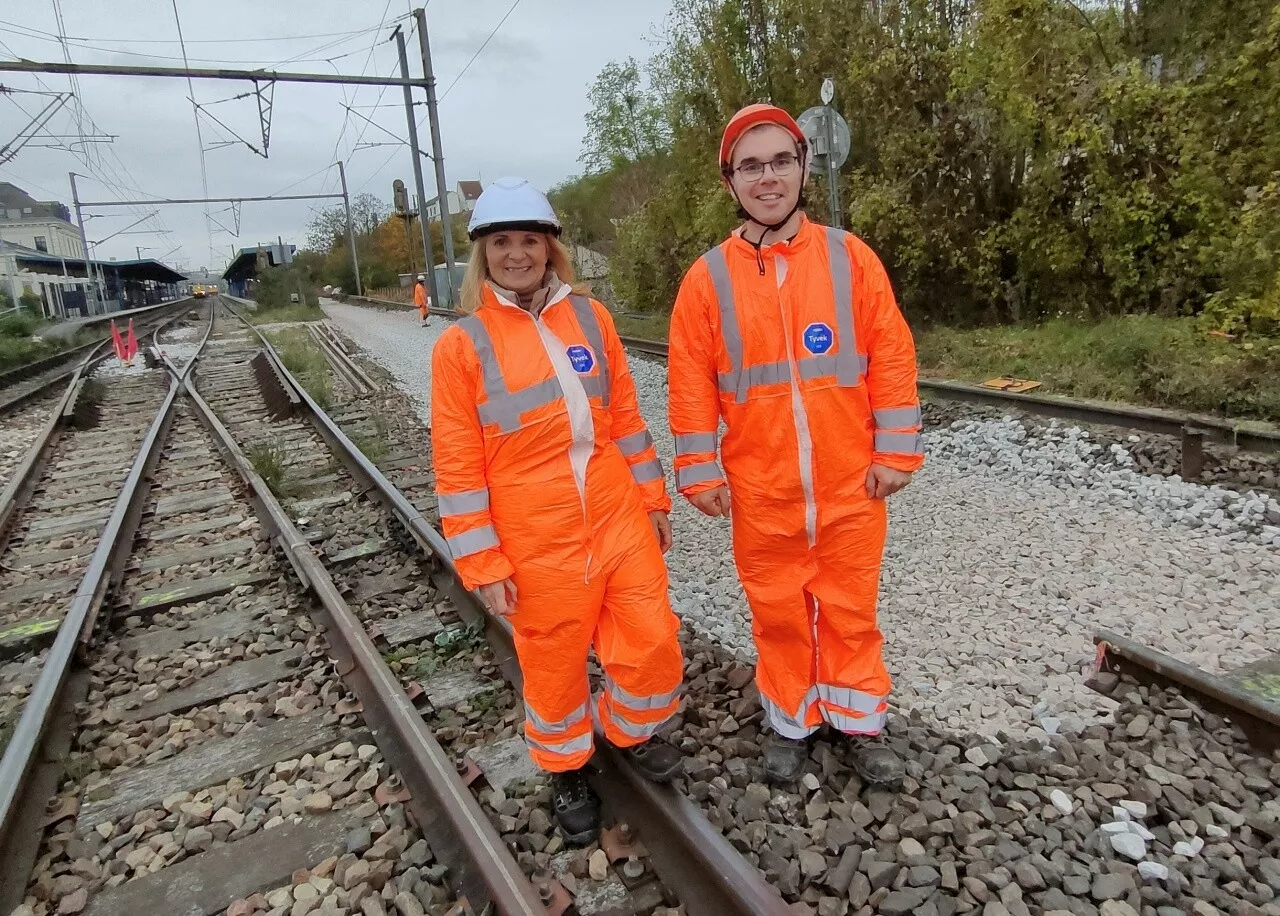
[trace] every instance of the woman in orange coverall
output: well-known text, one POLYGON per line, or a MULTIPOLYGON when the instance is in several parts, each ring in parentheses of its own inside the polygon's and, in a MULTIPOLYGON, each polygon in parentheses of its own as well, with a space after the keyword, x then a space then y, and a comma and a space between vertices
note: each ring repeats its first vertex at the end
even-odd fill
POLYGON ((677 749, 653 736, 677 710, 683 666, 663 556, 671 543, 668 496, 653 441, 638 410, 635 387, 609 312, 598 302, 574 291, 568 252, 558 240, 560 223, 545 196, 522 179, 499 179, 479 197, 468 228, 474 244, 462 286, 462 318, 441 336, 432 354, 432 439, 438 501, 445 535, 461 578, 494 612, 509 618, 524 679, 526 714, 525 736, 533 761, 553 774, 553 807, 568 841, 588 844, 599 832, 599 803, 582 772, 593 750, 593 716, 611 743, 624 749, 647 778, 667 782, 682 766, 677 749), (604 672, 603 691, 592 705, 587 675, 588 648, 593 645, 604 672))

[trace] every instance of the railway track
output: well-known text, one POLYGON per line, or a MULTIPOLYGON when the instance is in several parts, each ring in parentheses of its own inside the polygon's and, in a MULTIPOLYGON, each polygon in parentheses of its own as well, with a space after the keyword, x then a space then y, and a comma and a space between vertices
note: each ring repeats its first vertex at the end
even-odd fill
MULTIPOLYGON (((31 398, 40 396, 51 386, 62 380, 71 378, 80 364, 100 354, 110 341, 109 334, 97 340, 0 373, 0 416, 6 415, 28 403, 31 398)), ((166 324, 192 304, 195 300, 178 300, 153 308, 138 316, 135 326, 135 335, 140 342, 157 328, 166 324)), ((110 315, 102 320, 110 320, 110 315)))
MULTIPOLYGON (((62 498, 88 502, 35 506, 45 487, 34 488, 6 531, 26 534, 37 520, 75 526, 88 523, 56 515, 116 498, 98 543, 71 539, 52 567, 76 578, 75 561, 90 555, 76 590, 30 606, 31 615, 65 607, 53 646, 27 635, 0 669, 0 696, 23 702, 22 716, 0 767, 1 912, 38 913, 567 912, 737 914, 791 911, 764 877, 790 888, 792 872, 779 873, 761 845, 763 825, 735 826, 748 771, 707 743, 722 738, 724 694, 747 732, 753 704, 733 663, 694 661, 698 709, 677 733, 684 746, 701 748, 688 784, 659 789, 641 780, 599 742, 597 783, 610 826, 598 850, 564 850, 552 828, 547 787, 529 767, 520 736, 519 674, 505 629, 458 586, 435 524, 433 481, 425 440, 390 446, 374 384, 333 336, 316 342, 334 367, 333 405, 326 413, 256 333, 225 313, 216 318, 202 356, 183 382, 179 365, 110 381, 96 403, 133 441, 112 451, 93 437, 84 407, 55 447, 81 442, 104 468, 123 465, 137 495, 98 479, 62 498), (110 397, 153 395, 172 405, 126 422, 102 409, 110 397)), ((825 883, 834 889, 852 873, 888 874, 883 849, 851 857, 833 820, 813 837, 831 846, 825 883)), ((813 797, 798 799, 805 816, 857 802, 827 783, 844 765, 834 756, 813 797)), ((874 905, 899 905, 917 895, 904 870, 893 885, 869 887, 874 905)), ((175 363, 198 347, 188 323, 156 341, 175 363)), ((870 806, 894 837, 914 823, 883 800, 870 806)), ((784 804, 775 839, 795 844, 802 821, 784 804)), ((832 896, 799 898, 837 913, 843 886, 832 896)), ((51 472, 83 470, 61 459, 41 464, 51 472)), ((900 803, 927 814, 923 795, 900 803)))
MULTIPOLYGON (((287 506, 314 536, 318 551, 337 567, 333 576, 385 653, 426 721, 460 766, 548 902, 551 912, 562 912, 572 897, 581 912, 649 912, 660 906, 683 904, 688 914, 782 913, 787 910, 779 895, 677 790, 647 784, 600 740, 595 783, 614 822, 601 847, 605 864, 583 870, 575 852, 563 849, 553 829, 548 787, 529 763, 518 728, 524 717, 518 693, 520 679, 509 632, 458 585, 436 524, 434 486, 425 439, 410 450, 379 455, 376 463, 353 445, 381 434, 377 413, 350 403, 330 418, 301 386, 293 386, 299 409, 307 412, 320 439, 307 446, 298 439, 292 447, 315 454, 327 443, 343 458, 345 472, 314 476, 318 468, 297 467, 293 487, 313 480, 326 488, 324 496, 305 486, 287 506)), ((263 406, 254 420, 246 420, 245 439, 259 435, 263 406)), ((291 400, 283 393, 267 400, 283 406, 291 400)), ((244 371, 229 385, 248 385, 244 371)))
MULTIPOLYGON (((619 822, 609 837, 604 878, 595 860, 580 876, 550 826, 549 793, 524 761, 518 697, 503 678, 504 648, 484 645, 478 607, 450 581, 448 563, 424 549, 444 546, 420 509, 434 501, 424 452, 381 456, 403 488, 396 488, 348 439, 377 432, 377 419, 355 404, 335 411, 346 433, 292 380, 273 352, 234 319, 219 317, 192 379, 177 366, 107 390, 136 395, 133 439, 117 435, 111 455, 130 466, 136 492, 117 497, 108 531, 93 550, 89 569, 105 583, 87 593, 83 581, 51 649, 28 637, 6 668, 6 693, 26 700, 0 770, 0 798, 8 799, 0 840, 0 912, 22 901, 21 913, 249 912, 565 912, 575 896, 581 912, 646 912, 683 902, 687 913, 782 913, 781 899, 682 798, 635 781, 625 770, 602 780, 603 793, 619 822)), ((44 519, 51 507, 30 503, 22 518, 44 519)), ((118 491, 99 479, 83 498, 118 491)), ((81 556, 92 544, 75 542, 67 549, 81 556)))

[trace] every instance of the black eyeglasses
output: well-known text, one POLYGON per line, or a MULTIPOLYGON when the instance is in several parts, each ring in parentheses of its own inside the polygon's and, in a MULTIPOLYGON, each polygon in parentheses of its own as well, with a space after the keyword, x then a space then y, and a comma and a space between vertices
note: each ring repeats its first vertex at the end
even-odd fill
POLYGON ((780 178, 787 177, 795 171, 799 161, 799 157, 791 153, 784 153, 777 156, 768 162, 750 161, 738 166, 735 170, 747 183, 755 183, 763 177, 766 167, 771 167, 774 175, 780 178))

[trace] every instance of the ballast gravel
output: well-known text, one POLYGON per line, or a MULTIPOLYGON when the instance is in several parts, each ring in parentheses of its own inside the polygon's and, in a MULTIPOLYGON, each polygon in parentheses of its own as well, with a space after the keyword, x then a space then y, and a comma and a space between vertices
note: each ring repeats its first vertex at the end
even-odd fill
MULTIPOLYGON (((946 728, 1032 737, 1080 731, 1099 718, 1107 719, 1114 704, 1086 689, 1082 682, 1094 660, 1093 633, 1110 629, 1212 671, 1234 668, 1280 648, 1280 504, 1268 496, 1140 474, 1123 444, 1100 445, 1086 432, 1069 425, 978 417, 960 419, 925 432, 926 465, 908 488, 890 499, 890 532, 882 580, 880 623, 895 684, 893 701, 901 711, 916 709, 946 728)), ((748 609, 732 562, 729 522, 705 518, 678 497, 671 518, 677 541, 668 556, 674 608, 693 631, 750 661, 754 657, 748 609)), ((416 402, 423 421, 429 422, 429 350, 450 322, 433 316, 422 329, 415 314, 324 302, 329 318, 395 377, 416 402)), ((666 364, 630 357, 643 413, 669 473, 674 453, 666 418, 666 364)))

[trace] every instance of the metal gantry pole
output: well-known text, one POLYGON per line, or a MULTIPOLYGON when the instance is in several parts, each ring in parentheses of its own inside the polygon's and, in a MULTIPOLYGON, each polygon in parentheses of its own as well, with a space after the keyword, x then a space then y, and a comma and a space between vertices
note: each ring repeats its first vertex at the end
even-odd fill
MULTIPOLYGON (((75 181, 76 176, 75 172, 69 172, 73 203, 76 214, 85 267, 86 276, 89 286, 93 292, 94 303, 99 300, 96 280, 93 276, 89 258, 88 242, 84 226, 83 215, 75 181)), ((86 306, 91 314, 96 314, 93 307, 86 299, 86 306)))
POLYGON ((836 179, 834 140, 834 109, 828 104, 823 118, 826 138, 827 153, 826 158, 826 167, 829 195, 829 203, 832 223, 835 228, 841 228, 842 222, 840 210, 838 189, 836 179))
POLYGON ((434 261, 425 209, 425 195, 417 130, 414 114, 412 95, 409 80, 409 69, 403 32, 398 26, 395 35, 403 83, 403 93, 415 183, 418 200, 419 219, 422 230, 424 259, 426 266, 425 273, 428 291, 433 307, 439 307, 440 300, 437 294, 433 265, 434 261))
MULTIPOLYGON (((455 262, 450 213, 448 203, 436 94, 436 82, 433 71, 426 17, 424 8, 418 8, 413 11, 417 21, 426 88, 428 112, 434 165, 440 210, 443 246, 447 270, 447 282, 450 308, 456 306, 454 267, 455 262)), ((424 221, 424 232, 428 229, 424 221)), ((443 303, 438 303, 436 307, 442 307, 443 303)))
POLYGON ((359 267, 356 243, 344 166, 340 159, 337 163, 340 176, 347 231, 358 297, 363 295, 362 284, 359 267))

